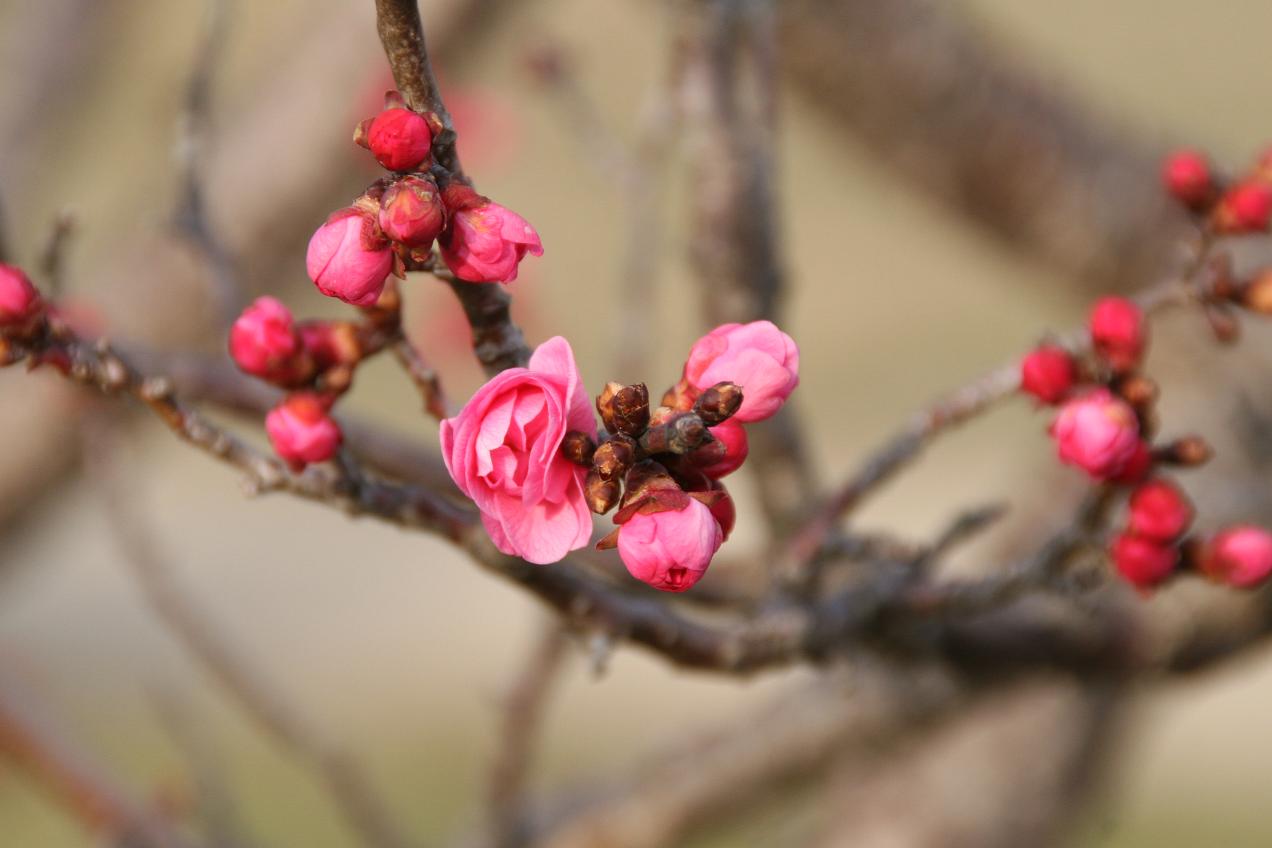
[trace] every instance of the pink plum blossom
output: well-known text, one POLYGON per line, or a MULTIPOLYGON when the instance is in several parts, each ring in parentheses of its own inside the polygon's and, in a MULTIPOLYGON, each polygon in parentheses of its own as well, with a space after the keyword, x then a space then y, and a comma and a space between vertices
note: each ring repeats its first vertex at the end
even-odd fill
POLYGON ((509 368, 489 380, 456 416, 441 422, 441 446, 444 463, 460 490, 477 504, 484 524, 498 550, 540 564, 555 562, 589 542, 593 521, 582 490, 586 469, 566 459, 559 448, 567 431, 578 430, 596 439, 596 420, 568 341, 557 336, 539 345, 526 368, 509 368))
POLYGON ((323 294, 356 306, 368 306, 374 304, 380 295, 393 264, 393 256, 389 244, 376 230, 376 224, 371 215, 351 207, 336 212, 315 232, 308 245, 306 263, 308 275, 323 294))
POLYGON ((526 254, 541 256, 543 252, 541 240, 534 228, 521 215, 478 195, 465 185, 451 185, 442 194, 452 221, 450 229, 440 242, 441 254, 446 264, 459 279, 469 282, 511 282, 517 278, 519 264, 526 254))
POLYGON ((620 555, 630 574, 637 579, 663 591, 682 592, 696 584, 706 571, 711 560, 723 541, 724 534, 710 508, 695 498, 686 498, 683 509, 635 514, 621 526, 617 544, 620 555))
POLYGON ((798 384, 799 350, 793 339, 768 321, 758 321, 745 324, 731 324, 721 325, 693 345, 684 368, 684 381, 698 393, 720 382, 732 382, 742 387, 743 401, 732 419, 745 423, 763 420, 775 414, 798 384))

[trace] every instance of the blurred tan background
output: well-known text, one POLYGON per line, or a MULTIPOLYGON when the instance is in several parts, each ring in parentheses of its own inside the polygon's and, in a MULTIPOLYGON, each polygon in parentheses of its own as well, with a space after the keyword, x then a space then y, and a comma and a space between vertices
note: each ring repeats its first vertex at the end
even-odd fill
MULTIPOLYGON (((502 692, 538 625, 533 603, 478 571, 442 543, 279 497, 243 499, 234 475, 185 449, 148 420, 133 430, 127 473, 173 566, 223 624, 334 735, 361 753, 416 834, 443 834, 474 820, 502 692)), ((1081 316, 1089 291, 996 241, 901 180, 841 134, 796 90, 784 92, 780 172, 786 259, 793 287, 786 324, 803 349, 801 394, 821 468, 846 469, 912 409, 1081 316)), ((177 189, 171 155, 183 90, 204 14, 198 0, 0 0, 0 193, 16 258, 31 265, 58 209, 73 206, 80 224, 67 260, 68 293, 94 307, 111 335, 165 345, 196 337, 209 309, 196 263, 168 232, 177 189)), ((490 33, 440 69, 459 123, 466 165, 483 191, 525 215, 541 230, 546 252, 512 289, 532 342, 562 333, 572 341, 590 387, 616 376, 669 385, 699 327, 685 257, 685 202, 676 189, 666 199, 657 278, 651 282, 653 360, 646 375, 615 374, 612 338, 625 216, 618 188, 590 164, 524 68, 525 50, 545 42, 562 45, 610 126, 632 134, 639 105, 665 68, 667 22, 656 3, 632 0, 543 0, 508 4, 490 33)), ((99 754, 140 787, 179 784, 183 762, 155 707, 156 691, 177 691, 226 761, 251 827, 270 845, 353 845, 311 782, 243 721, 148 613, 124 567, 92 486, 75 482, 19 514, 0 535, 0 660, 48 698, 99 754)), ((304 279, 303 240, 276 238, 256 210, 306 218, 305 232, 373 177, 368 157, 346 140, 388 82, 369 2, 232 1, 226 54, 215 79, 208 187, 213 218, 236 253, 271 258, 241 269, 252 290, 276 292, 300 315, 333 311, 304 279), (248 122, 278 120, 271 146, 253 144, 248 122), (268 197, 242 176, 270 174, 268 197), (309 200, 303 208, 276 205, 276 193, 309 200)), ((1272 6, 1252 0, 1213 3, 965 0, 956 5, 1010 45, 1017 58, 1091 107, 1094 115, 1158 147, 1185 140, 1236 164, 1272 138, 1272 78, 1263 67, 1272 6)), ((1272 779, 1272 665, 1262 656, 1157 694, 1136 710, 1111 796, 1082 830, 1079 845, 1113 848, 1272 844, 1263 801, 1272 779)), ((580 655, 555 701, 537 777, 545 787, 598 779, 656 749, 672 732, 739 712, 779 686, 787 675, 741 683, 682 675, 633 650, 618 650, 603 678, 593 678, 580 655)), ((1021 403, 952 438, 868 509, 861 521, 922 537, 964 506, 1008 496, 1051 465, 1042 422, 1021 403)), ((459 403, 479 384, 458 309, 445 289, 423 278, 405 285, 414 331, 459 403)), ((92 843, 20 777, 0 769, 0 845, 58 847, 92 843)), ((26 444, 51 425, 29 412, 56 392, 65 419, 83 411, 50 377, 0 373, 0 429, 8 440, 0 466, 22 464, 26 444)), ((361 375, 352 405, 432 444, 437 427, 418 416, 412 387, 386 362, 361 375)), ((766 813, 746 836, 722 834, 713 844, 786 844, 813 812, 766 813)), ((1166 402, 1182 423, 1204 420, 1200 393, 1171 385, 1190 365, 1161 357, 1166 402)), ((739 550, 754 542, 745 529, 754 480, 741 479, 739 550)), ((1158 335, 1160 348, 1198 328, 1181 320, 1158 335)), ((1272 328, 1250 327, 1248 345, 1268 344, 1272 328)))

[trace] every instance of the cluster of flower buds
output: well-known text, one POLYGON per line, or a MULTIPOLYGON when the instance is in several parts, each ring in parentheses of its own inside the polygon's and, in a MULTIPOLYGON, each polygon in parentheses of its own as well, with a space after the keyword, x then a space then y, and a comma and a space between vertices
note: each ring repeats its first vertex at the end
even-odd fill
MULTIPOLYGON (((1060 407, 1050 429, 1060 461, 1082 469, 1097 482, 1130 487, 1126 524, 1109 545, 1109 555, 1120 576, 1142 591, 1148 591, 1183 571, 1196 570, 1219 582, 1241 587, 1251 586, 1272 575, 1272 533, 1250 526, 1233 527, 1205 542, 1185 535, 1194 517, 1194 507, 1175 483, 1161 474, 1163 466, 1191 467, 1208 461, 1211 448, 1198 436, 1155 445, 1157 386, 1141 369, 1149 338, 1146 316, 1138 304, 1120 297, 1104 297, 1094 305, 1088 320, 1092 354, 1080 358, 1058 345, 1044 344, 1025 356, 1020 365, 1020 389, 1043 404, 1060 407)), ((1272 152, 1263 156, 1247 176, 1235 181, 1220 180, 1204 155, 1186 149, 1169 156, 1161 171, 1167 192, 1194 213, 1205 231, 1218 236, 1266 232, 1272 212, 1272 152)), ((1234 306, 1272 315, 1272 271, 1264 271, 1244 280, 1237 279, 1227 258, 1221 257, 1206 267, 1207 284, 1199 289, 1200 299, 1217 337, 1226 342, 1236 337, 1237 325, 1230 312, 1234 306)))
POLYGON ((614 513, 617 529, 599 543, 602 548, 615 547, 632 576, 664 591, 684 591, 696 583, 735 524, 735 506, 720 479, 740 467, 748 454, 745 425, 775 415, 798 382, 798 350, 793 341, 770 322, 721 326, 694 344, 679 383, 665 394, 662 405, 652 409, 646 385, 607 384, 594 403, 605 428, 599 431, 568 343, 558 336, 538 347, 526 368, 507 369, 487 382, 455 417, 441 423, 442 458, 459 488, 478 505, 488 532, 499 550, 538 563, 552 563, 590 542, 593 514, 614 513))
POLYGON ((230 329, 228 344, 230 356, 242 371, 290 392, 284 401, 268 414, 265 427, 276 452, 294 469, 331 459, 342 442, 341 430, 329 413, 336 400, 351 387, 355 370, 365 358, 381 351, 395 334, 398 319, 395 289, 382 309, 367 309, 361 322, 316 320, 297 323, 288 307, 269 295, 258 298, 241 313, 230 329))
POLYGON ((403 278, 407 269, 432 267, 434 242, 439 246, 441 258, 459 280, 475 283, 515 281, 520 263, 526 254, 542 255, 540 236, 524 218, 478 194, 460 178, 433 163, 432 144, 445 132, 437 114, 413 112, 396 91, 387 93, 384 111, 358 125, 354 141, 367 149, 391 175, 376 181, 348 207, 335 211, 310 239, 306 261, 309 275, 321 293, 360 307, 375 305, 390 275, 403 278))
POLYGON ((1272 214, 1272 151, 1263 154, 1248 173, 1236 179, 1225 179, 1217 174, 1206 156, 1196 150, 1179 150, 1166 157, 1162 170, 1162 181, 1169 194, 1218 234, 1238 234, 1267 232, 1272 214))
POLYGON ((679 382, 664 394, 661 406, 651 411, 646 386, 609 383, 596 402, 608 435, 593 452, 585 443, 581 454, 568 446, 572 460, 588 465, 585 491, 591 510, 601 515, 618 506, 612 520, 618 527, 598 547, 615 547, 632 576, 664 591, 684 591, 702 578, 714 554, 734 528, 736 509, 721 479, 741 467, 749 451, 745 425, 775 415, 798 383, 798 349, 793 340, 769 321, 723 325, 694 343, 679 382))

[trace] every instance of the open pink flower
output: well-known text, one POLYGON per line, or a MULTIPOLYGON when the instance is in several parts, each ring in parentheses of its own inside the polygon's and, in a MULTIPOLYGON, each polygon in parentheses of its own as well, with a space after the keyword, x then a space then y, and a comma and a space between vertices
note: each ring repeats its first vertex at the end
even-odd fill
POLYGON ((1135 456, 1140 442, 1136 415, 1129 405, 1106 390, 1101 388, 1069 401, 1063 407, 1051 427, 1051 434, 1055 441, 1059 458, 1063 462, 1083 468, 1095 479, 1105 480, 1115 477, 1125 469, 1135 456))
POLYGON ((543 343, 534 353, 527 368, 510 368, 490 379, 456 416, 441 422, 441 446, 444 463, 460 490, 477 504, 492 540, 501 551, 541 564, 559 561, 570 551, 588 545, 593 523, 583 493, 585 469, 565 458, 560 449, 564 435, 574 429, 596 438, 596 421, 568 342, 559 336, 543 343))
POLYGON ((754 422, 770 417, 778 411, 798 384, 799 350, 793 339, 768 321, 758 321, 745 324, 731 324, 721 325, 693 345, 684 368, 684 379, 694 390, 700 392, 720 382, 732 382, 742 387, 743 404, 731 418, 740 422, 754 422))
POLYGON ((379 298, 392 267, 393 257, 389 244, 375 229, 376 225, 371 215, 350 207, 336 212, 315 232, 308 245, 306 263, 308 275, 323 294, 356 306, 370 306, 379 298))
POLYGON ((449 268, 460 279, 469 282, 511 282, 517 278, 519 264, 527 253, 537 256, 543 255, 542 243, 535 229, 520 215, 479 195, 466 186, 451 184, 442 194, 451 219, 450 229, 440 242, 442 257, 449 268))
POLYGON ((663 591, 682 592, 693 586, 705 573, 712 558, 722 543, 724 535, 720 525, 709 508, 696 498, 686 498, 684 509, 645 513, 638 512, 620 526, 617 545, 620 555, 630 574, 637 579, 663 591))

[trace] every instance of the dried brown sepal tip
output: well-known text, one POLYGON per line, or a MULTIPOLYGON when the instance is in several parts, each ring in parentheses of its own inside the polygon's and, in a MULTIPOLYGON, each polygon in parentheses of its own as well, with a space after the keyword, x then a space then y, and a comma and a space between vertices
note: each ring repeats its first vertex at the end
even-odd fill
POLYGON ((625 385, 610 381, 596 400, 596 407, 609 433, 639 436, 648 427, 650 416, 648 388, 643 384, 625 385))
POLYGON ((586 467, 591 466, 596 448, 596 444, 586 433, 575 430, 566 432, 561 445, 561 452, 567 459, 576 464, 586 467))
POLYGON ((1154 404, 1158 396, 1158 387, 1155 381, 1143 374, 1132 374, 1120 381, 1117 387, 1117 393, 1138 412, 1146 410, 1154 404))
POLYGON ((620 434, 604 442, 595 449, 591 463, 592 469, 604 480, 620 480, 637 460, 637 443, 629 437, 620 434))
POLYGON ((1169 444, 1154 449, 1153 458, 1160 462, 1178 466, 1190 467, 1202 465, 1212 457, 1213 451, 1211 447, 1202 437, 1194 435, 1180 438, 1169 444))
POLYGON ((596 470, 592 469, 585 478, 584 489, 585 498, 589 508, 595 514, 604 515, 618 504, 622 491, 620 482, 616 479, 603 479, 596 470))
POLYGON ((743 396, 741 387, 731 382, 721 382, 705 390, 699 397, 693 406, 693 410, 707 426, 715 426, 723 422, 735 414, 742 404, 743 396))
POLYGON ((1240 325, 1232 310, 1222 303, 1212 303, 1203 305, 1204 315, 1217 342, 1224 344, 1236 343, 1240 335, 1240 325))
POLYGON ((1244 306, 1254 312, 1265 315, 1272 315, 1272 269, 1268 269, 1261 272, 1245 286, 1241 294, 1241 299, 1244 306))
POLYGON ((690 453, 702 445, 712 441, 712 437, 703 419, 695 413, 682 413, 674 415, 664 422, 650 428, 641 436, 639 443, 642 450, 649 455, 668 453, 681 455, 690 453))

